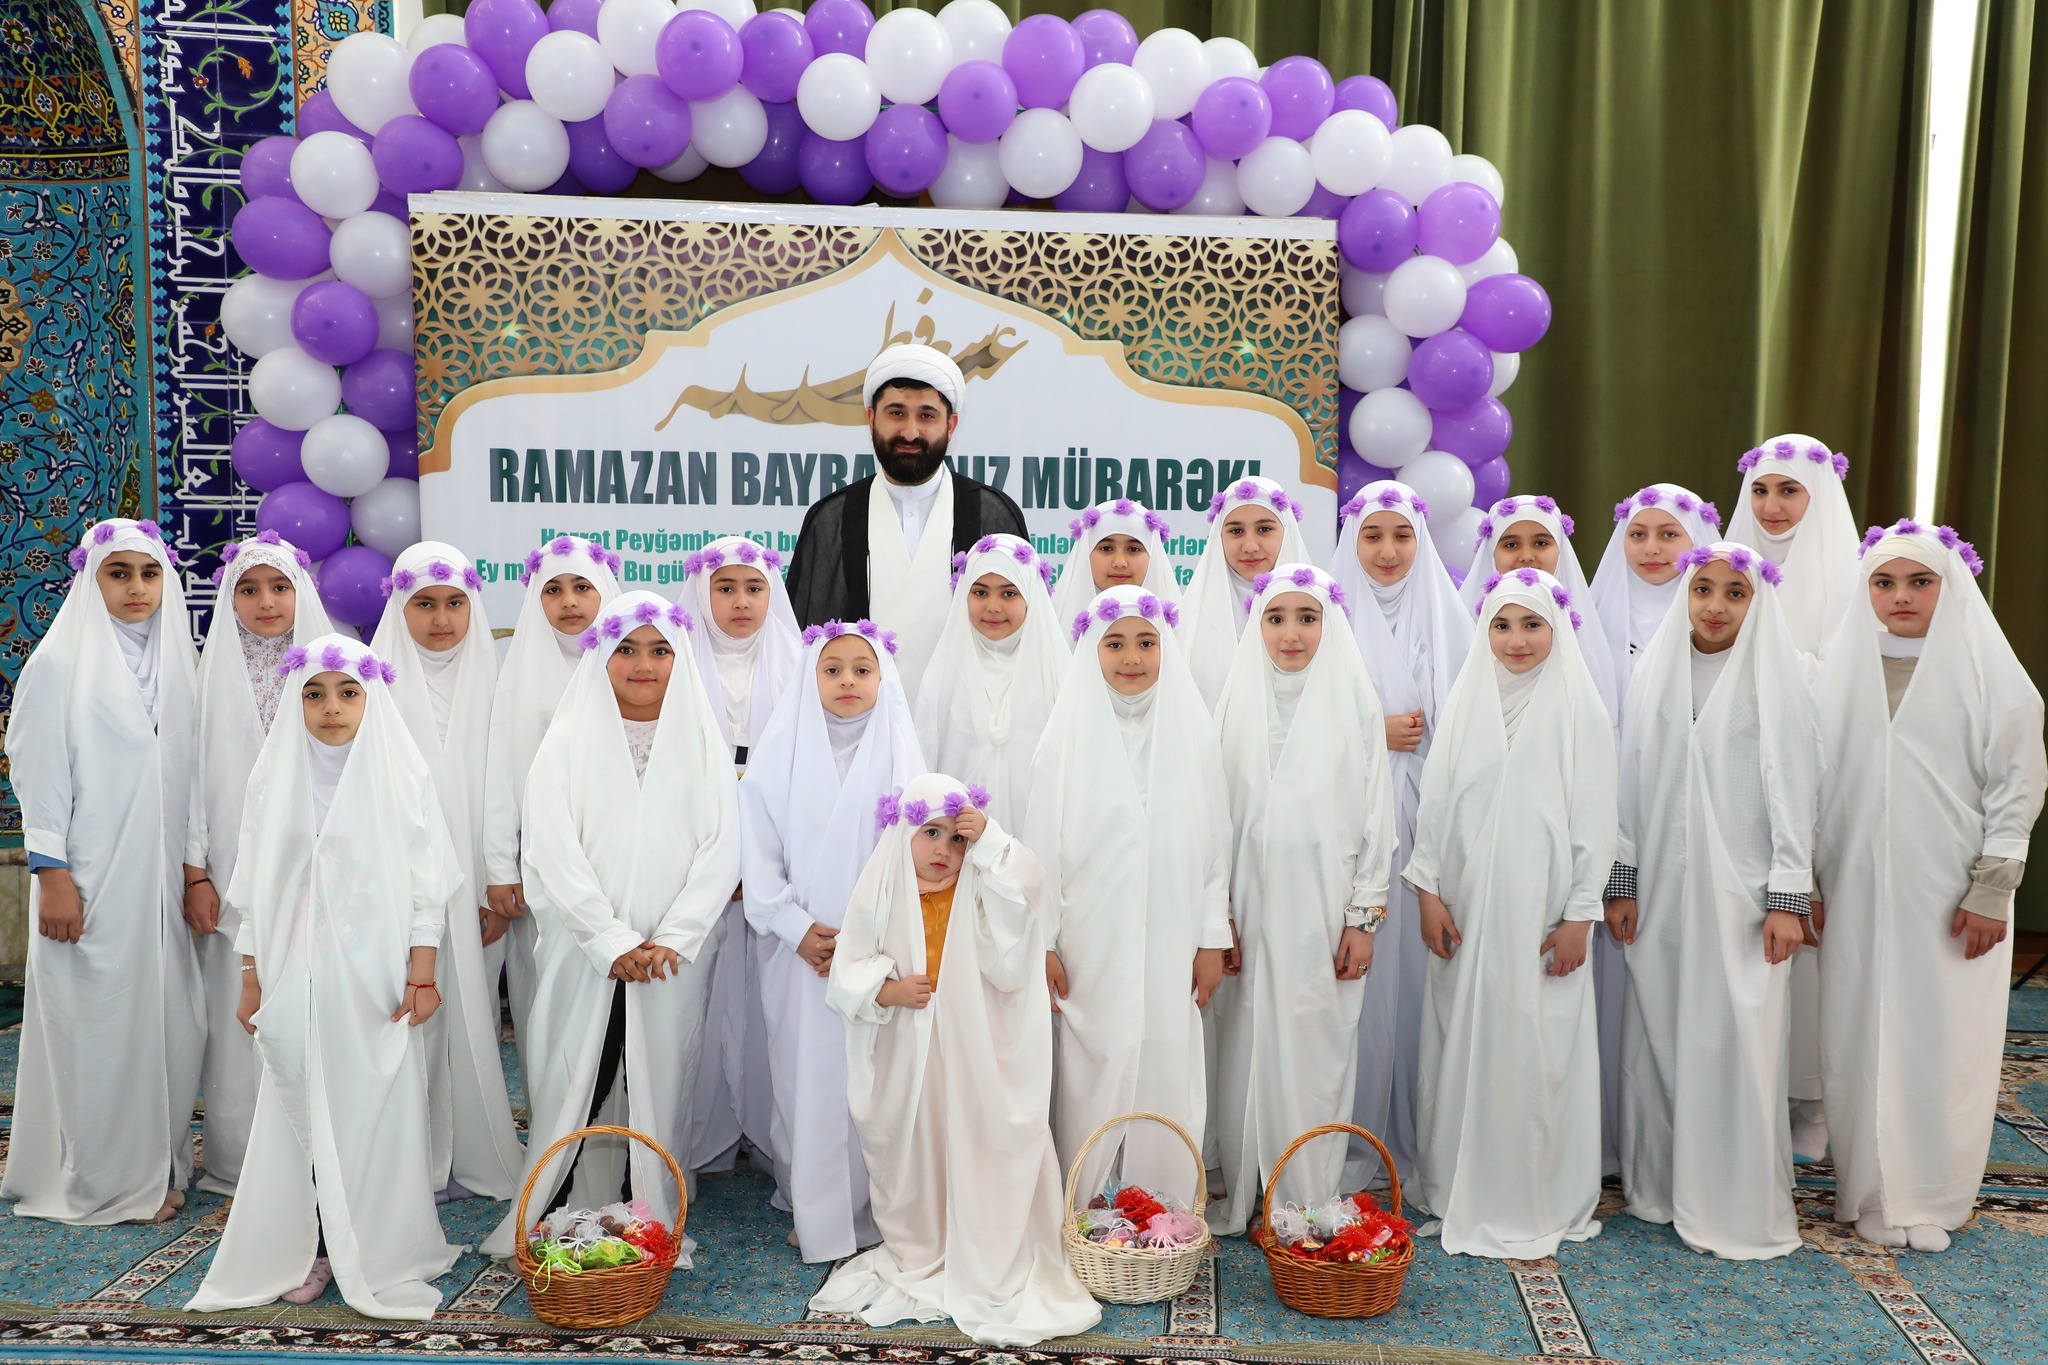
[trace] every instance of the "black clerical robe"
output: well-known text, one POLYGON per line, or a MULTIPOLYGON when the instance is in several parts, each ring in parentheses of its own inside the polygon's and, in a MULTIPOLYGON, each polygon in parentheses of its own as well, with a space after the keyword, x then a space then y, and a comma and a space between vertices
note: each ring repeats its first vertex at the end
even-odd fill
MULTIPOLYGON (((870 616, 868 505, 877 475, 853 483, 815 503, 807 512, 785 579, 790 602, 800 624, 805 627, 831 620, 853 621, 870 616)), ((1028 538, 1021 508, 1002 491, 953 471, 952 551, 965 552, 985 534, 1006 533, 1028 538)))

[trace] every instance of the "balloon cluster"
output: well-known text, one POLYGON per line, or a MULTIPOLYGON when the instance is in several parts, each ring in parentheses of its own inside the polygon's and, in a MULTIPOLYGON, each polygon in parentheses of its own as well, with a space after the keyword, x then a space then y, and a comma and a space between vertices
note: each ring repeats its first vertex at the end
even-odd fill
POLYGON ((1484 158, 1454 155, 1439 131, 1400 123, 1391 90, 1370 75, 1337 80, 1315 59, 1289 56, 1263 69, 1245 43, 1165 28, 1140 40, 1131 22, 1109 10, 1010 21, 994 0, 952 0, 935 14, 900 8, 877 19, 862 0, 814 0, 806 12, 756 9, 751 0, 521 0, 474 0, 464 16, 429 17, 407 41, 358 32, 333 50, 325 87, 302 106, 297 137, 265 138, 246 152, 232 242, 254 273, 230 287, 221 312, 228 339, 256 360, 248 385, 256 415, 233 443, 235 470, 265 496, 256 519, 320 559, 318 583, 336 618, 367 626, 391 557, 419 536, 406 194, 442 190, 617 194, 643 170, 680 184, 715 166, 735 169, 755 191, 847 205, 879 193, 966 209, 1042 200, 1067 210, 1335 218, 1342 257, 1340 492, 1394 470, 1431 505, 1431 532, 1458 562, 1470 551, 1479 511, 1507 492, 1508 413, 1498 400, 1549 321, 1549 301, 1500 236, 1501 176, 1484 158))

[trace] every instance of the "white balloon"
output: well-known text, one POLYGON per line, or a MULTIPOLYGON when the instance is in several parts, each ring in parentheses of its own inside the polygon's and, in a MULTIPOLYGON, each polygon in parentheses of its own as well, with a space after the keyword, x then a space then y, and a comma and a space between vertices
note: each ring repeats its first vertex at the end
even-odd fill
POLYGON ((651 170, 656 177, 670 183, 684 183, 695 178, 707 169, 710 163, 692 146, 688 146, 681 155, 668 165, 651 170))
POLYGON ((357 127, 374 136, 391 118, 418 113, 407 84, 414 55, 393 37, 371 32, 356 32, 335 46, 328 59, 326 87, 340 113, 357 127))
POLYGON ((923 104, 935 98, 955 59, 951 36, 938 17, 920 10, 907 8, 892 10, 878 18, 868 36, 864 60, 883 98, 896 104, 923 104))
POLYGON ((1353 448, 1370 463, 1396 470, 1427 450, 1433 423, 1429 409, 1408 390, 1393 386, 1366 393, 1353 409, 1348 429, 1353 448))
POLYGON ((675 0, 674 10, 678 13, 694 10, 705 10, 725 20, 736 32, 750 19, 756 16, 757 10, 753 0, 675 0))
POLYGON ((530 100, 516 100, 503 105, 492 114, 480 136, 484 162, 489 171, 510 190, 535 193, 556 183, 567 168, 571 150, 565 125, 530 100))
POLYGON ((1029 199, 1050 199, 1068 188, 1078 176, 1084 157, 1083 143, 1071 120, 1054 109, 1038 108, 1022 111, 998 142, 1000 167, 1007 182, 1021 194, 1029 199))
POLYGON ((1470 506, 1444 511, 1440 522, 1438 506, 1432 502, 1429 506, 1429 531, 1440 558, 1447 564, 1463 567, 1470 565, 1479 540, 1478 527, 1485 514, 1479 508, 1470 506))
POLYGON ((600 116, 616 82, 612 63, 597 40, 577 30, 562 30, 546 34, 530 49, 525 62, 525 75, 532 101, 548 114, 564 122, 582 122, 600 116))
POLYGON ((1487 158, 1468 153, 1453 156, 1449 162, 1447 182, 1469 182, 1485 188, 1499 204, 1504 200, 1504 181, 1498 169, 1487 158))
POLYGON ((1243 216, 1246 207, 1239 190, 1235 163, 1211 157, 1207 161, 1204 180, 1188 201, 1170 212, 1176 215, 1243 216))
POLYGON ((1443 133, 1426 125, 1412 124, 1395 131, 1390 138, 1390 164, 1377 186, 1400 194, 1416 207, 1432 192, 1450 181, 1451 148, 1443 133))
POLYGON ((301 447, 302 461, 308 479, 321 489, 338 497, 351 498, 370 490, 387 475, 390 451, 381 433, 364 418, 341 412, 321 418, 307 430, 301 447))
POLYGON ((1203 43, 1203 50, 1208 59, 1211 83, 1230 77, 1257 79, 1259 64, 1253 50, 1241 41, 1231 37, 1214 37, 1203 43))
POLYGON ((1000 63, 1003 47, 1013 26, 1006 13, 992 0, 950 0, 936 14, 950 37, 955 64, 973 60, 986 60, 1000 63))
POLYGON ((463 157, 462 177, 457 187, 459 190, 475 192, 506 192, 508 187, 491 172, 484 159, 481 134, 457 138, 463 157))
POLYGON ((464 19, 460 14, 436 14, 423 19, 405 40, 407 48, 416 55, 430 47, 450 43, 467 46, 464 19))
POLYGON ((411 285, 410 237, 407 221, 373 211, 356 214, 335 227, 329 253, 336 277, 357 288, 374 300, 408 293, 411 285))
POLYGON ((340 131, 320 131, 303 139, 289 158, 292 189, 305 205, 326 218, 344 218, 369 208, 380 189, 377 172, 368 148, 359 139, 340 131))
POLYGON ((1346 262, 1340 262, 1340 291, 1344 310, 1349 317, 1384 313, 1383 294, 1387 274, 1362 271, 1346 262))
POLYGON ((1277 136, 1268 138, 1241 159, 1237 168, 1237 187, 1245 206, 1254 213, 1266 217, 1290 217, 1307 204, 1315 188, 1316 176, 1309 149, 1295 139, 1277 136))
POLYGON ((765 146, 768 134, 767 116, 761 101, 743 86, 736 85, 712 100, 691 102, 692 148, 710 165, 730 168, 742 166, 753 160, 765 146))
POLYGON ((929 188, 934 204, 943 208, 1000 208, 1005 204, 1010 187, 1001 164, 1001 148, 998 142, 969 143, 949 134, 947 161, 939 176, 929 188))
POLYGON ((1152 88, 1156 102, 1156 118, 1177 119, 1190 112, 1199 96, 1211 81, 1209 58, 1201 41, 1186 29, 1168 28, 1149 34, 1138 47, 1131 63, 1152 88))
POLYGON ((378 320, 378 331, 374 349, 385 350, 412 351, 414 342, 414 323, 412 302, 409 291, 384 298, 372 299, 378 320))
POLYGON ((661 30, 676 17, 677 10, 667 0, 604 0, 597 17, 598 41, 610 64, 627 76, 658 74, 656 43, 661 30))
POLYGON ((820 136, 839 142, 860 136, 872 126, 880 110, 881 92, 875 77, 863 61, 849 53, 833 53, 816 58, 801 74, 795 102, 807 128, 820 136))
POLYGON ((1464 309, 1468 290, 1455 265, 1435 256, 1417 256, 1401 263, 1389 275, 1382 295, 1386 317, 1410 337, 1428 337, 1454 326, 1464 309))
POLYGON ((1505 239, 1497 239, 1493 245, 1477 259, 1457 267, 1468 286, 1492 275, 1518 272, 1519 264, 1516 252, 1505 239))
POLYGON ((1084 144, 1105 153, 1119 153, 1132 148, 1150 129, 1155 118, 1156 100, 1144 77, 1131 66, 1118 63, 1102 63, 1085 71, 1073 89, 1069 102, 1070 118, 1084 144))
POLYGON ((296 345, 279 348, 257 360, 248 373, 248 392, 251 405, 259 415, 282 429, 304 431, 334 412, 341 402, 340 377, 333 367, 313 358, 296 345))
POLYGON ((1414 490, 1428 506, 1428 519, 1432 526, 1449 524, 1457 520, 1460 509, 1470 509, 1475 490, 1474 477, 1470 468, 1457 455, 1429 449, 1401 466, 1401 480, 1414 490))
POLYGON ((1334 194, 1352 197, 1377 187, 1389 170, 1392 156, 1392 136, 1377 117, 1363 110, 1349 109, 1331 114, 1312 136, 1309 145, 1317 179, 1334 194))
POLYGON ((282 281, 251 273, 233 282, 223 294, 219 309, 220 323, 230 342, 245 355, 258 359, 276 350, 295 344, 290 317, 296 298, 312 280, 282 281))
POLYGON ((1339 378, 1344 387, 1364 392, 1397 386, 1406 379, 1412 348, 1410 339, 1383 316, 1368 314, 1350 318, 1340 328, 1338 342, 1339 378))
POLYGON ((392 559, 420 540, 419 483, 413 478, 392 476, 384 478, 366 491, 355 496, 349 504, 351 527, 360 542, 392 559))
POLYGON ((1521 358, 1520 353, 1491 353, 1493 362, 1493 379, 1487 390, 1486 397, 1498 398, 1513 384, 1518 375, 1521 358))

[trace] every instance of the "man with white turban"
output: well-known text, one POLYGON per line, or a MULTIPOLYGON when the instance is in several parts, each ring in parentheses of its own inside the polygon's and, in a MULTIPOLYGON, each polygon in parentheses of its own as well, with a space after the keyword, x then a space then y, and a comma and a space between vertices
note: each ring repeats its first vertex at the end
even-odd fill
POLYGON ((964 378, 954 359, 934 347, 907 343, 886 347, 866 373, 867 416, 880 476, 859 480, 815 503, 807 513, 787 574, 787 589, 799 622, 806 627, 828 620, 873 619, 896 631, 901 645, 897 659, 906 691, 913 699, 948 612, 952 557, 991 533, 1027 534, 1022 512, 1014 501, 998 489, 946 469, 946 450, 958 422, 964 378))

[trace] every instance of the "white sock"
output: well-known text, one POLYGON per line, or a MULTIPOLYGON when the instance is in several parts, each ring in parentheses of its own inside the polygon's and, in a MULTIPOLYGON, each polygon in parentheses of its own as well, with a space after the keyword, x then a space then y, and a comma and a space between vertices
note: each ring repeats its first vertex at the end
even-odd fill
POLYGON ((1934 1225, 1915 1225, 1906 1230, 1906 1243, 1916 1251, 1935 1253, 1946 1251, 1951 1243, 1950 1235, 1946 1230, 1934 1225))
POLYGON ((1907 1246, 1908 1238, 1905 1230, 1894 1227, 1885 1222, 1880 1214, 1868 1213, 1858 1219, 1855 1225, 1857 1235, 1867 1242, 1880 1246, 1894 1248, 1907 1246))

